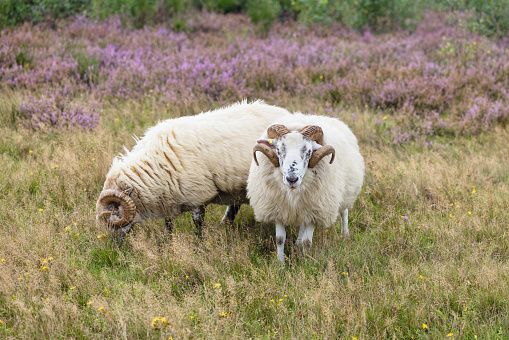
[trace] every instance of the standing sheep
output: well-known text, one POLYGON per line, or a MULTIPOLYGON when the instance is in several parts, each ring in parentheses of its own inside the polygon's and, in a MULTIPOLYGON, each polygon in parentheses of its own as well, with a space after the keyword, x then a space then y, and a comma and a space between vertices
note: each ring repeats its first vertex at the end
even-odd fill
POLYGON ((296 113, 291 117, 280 117, 275 124, 271 125, 258 141, 253 151, 253 160, 250 170, 247 187, 248 197, 257 221, 276 224, 276 239, 278 259, 284 263, 284 245, 286 238, 285 225, 300 226, 297 242, 310 248, 315 227, 329 227, 337 220, 338 214, 341 214, 342 233, 348 237, 348 209, 352 208, 363 184, 364 168, 364 161, 359 151, 357 140, 347 125, 337 119, 323 116, 315 116, 296 113), (266 156, 258 161, 256 155, 257 150, 266 156), (320 160, 330 155, 325 161, 320 160))
POLYGON ((291 115, 287 110, 264 104, 261 100, 251 103, 243 102, 231 106, 193 116, 164 120, 148 130, 129 153, 115 158, 108 173, 101 193, 96 204, 98 226, 107 225, 117 230, 120 237, 124 237, 134 223, 143 223, 148 219, 166 218, 167 226, 171 228, 170 221, 184 211, 194 210, 193 220, 202 222, 205 205, 211 203, 226 204, 230 205, 223 220, 233 220, 238 209, 242 203, 247 203, 245 190, 251 159, 251 148, 258 137, 272 121, 291 115))

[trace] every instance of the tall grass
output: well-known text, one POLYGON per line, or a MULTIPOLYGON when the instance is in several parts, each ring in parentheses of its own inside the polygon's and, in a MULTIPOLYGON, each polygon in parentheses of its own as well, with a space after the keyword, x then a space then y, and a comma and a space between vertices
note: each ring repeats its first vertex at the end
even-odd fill
MULTIPOLYGON (((452 138, 445 146, 428 148, 391 145, 379 131, 371 111, 355 111, 356 123, 351 120, 351 111, 343 111, 339 116, 350 124, 359 139, 368 167, 364 189, 350 215, 352 237, 346 241, 340 236, 340 224, 316 233, 312 251, 302 255, 290 246, 287 250, 288 264, 283 269, 275 257, 274 226, 255 223, 251 208, 244 206, 233 227, 220 227, 219 223, 224 207, 212 206, 207 211, 204 239, 195 238, 190 216, 180 216, 174 236, 167 235, 162 221, 154 221, 134 229, 122 246, 111 242, 106 231, 95 229, 94 205, 110 161, 123 145, 133 143, 123 125, 132 123, 137 134, 142 131, 140 124, 121 108, 108 108, 104 118, 122 117, 122 124, 100 128, 94 133, 80 131, 51 134, 3 125, 1 182, 0 279, 0 334, 6 338, 123 338, 216 338, 220 337, 313 338, 440 338, 452 333, 455 338, 502 338, 507 326, 508 299, 507 260, 509 253, 505 233, 509 202, 509 170, 505 148, 509 132, 505 130, 475 138, 452 138), (166 324, 154 319, 165 317, 166 324)), ((293 98, 284 97, 279 104, 289 106, 293 98)), ((288 245, 296 238, 296 230, 290 230, 288 245)), ((301 110, 310 111, 317 108, 302 103, 301 110)))

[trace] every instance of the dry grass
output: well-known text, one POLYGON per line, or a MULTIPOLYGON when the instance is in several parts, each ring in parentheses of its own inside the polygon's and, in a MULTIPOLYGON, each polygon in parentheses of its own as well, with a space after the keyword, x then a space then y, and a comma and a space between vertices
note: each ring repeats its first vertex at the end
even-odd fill
MULTIPOLYGON (((341 237, 339 223, 329 229, 316 231, 312 250, 304 256, 291 247, 297 231, 289 230, 287 267, 283 269, 276 259, 273 226, 256 224, 250 207, 244 206, 234 226, 222 229, 218 224, 224 207, 210 206, 207 213, 204 240, 196 239, 190 217, 186 214, 178 220, 175 235, 168 237, 160 220, 135 228, 122 246, 112 243, 94 224, 94 208, 108 165, 124 144, 130 148, 134 143, 131 138, 156 121, 154 116, 132 114, 140 111, 136 103, 126 103, 106 108, 100 128, 92 133, 78 131, 56 134, 23 130, 10 121, 8 108, 17 96, 7 92, 1 99, 0 189, 0 338, 227 338, 423 338, 466 338, 501 339, 507 337, 509 304, 507 222, 509 218, 509 163, 507 150, 508 128, 477 137, 438 140, 434 146, 388 144, 383 126, 377 126, 372 112, 357 110, 355 124, 347 110, 342 118, 351 125, 359 139, 367 167, 365 186, 350 216, 352 238, 345 240, 341 237)), ((323 112, 321 108, 297 98, 282 98, 276 104, 303 111, 323 112)), ((167 115, 181 114, 177 108, 167 115)))

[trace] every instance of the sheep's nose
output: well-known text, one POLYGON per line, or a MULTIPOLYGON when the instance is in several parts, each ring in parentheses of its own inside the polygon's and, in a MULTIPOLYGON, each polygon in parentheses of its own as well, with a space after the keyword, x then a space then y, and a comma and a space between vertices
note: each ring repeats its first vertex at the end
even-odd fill
POLYGON ((296 183, 298 181, 298 177, 296 176, 291 175, 293 176, 288 176, 286 179, 288 183, 289 184, 291 185, 296 183))

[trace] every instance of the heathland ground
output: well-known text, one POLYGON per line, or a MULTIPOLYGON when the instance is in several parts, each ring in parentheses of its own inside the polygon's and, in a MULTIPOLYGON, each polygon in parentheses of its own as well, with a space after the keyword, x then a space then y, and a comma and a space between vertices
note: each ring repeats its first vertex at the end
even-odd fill
POLYGON ((242 15, 198 14, 187 21, 188 32, 178 34, 162 26, 133 30, 111 20, 100 25, 81 18, 52 27, 27 25, 2 30, 0 52, 0 162, 0 337, 9 339, 72 338, 98 339, 111 338, 199 339, 203 338, 400 339, 506 339, 509 335, 509 243, 507 231, 509 217, 508 80, 507 43, 469 33, 454 19, 431 15, 413 31, 381 34, 359 33, 337 26, 325 28, 275 23, 266 37, 260 38, 242 15), (303 255, 291 246, 297 231, 288 227, 287 267, 282 267, 275 255, 274 226, 256 223, 251 208, 244 205, 232 227, 218 225, 225 206, 210 206, 207 211, 203 239, 196 238, 189 214, 180 215, 174 235, 168 236, 162 220, 135 227, 122 246, 112 242, 107 232, 95 226, 95 204, 112 158, 135 143, 132 138, 162 119, 194 114, 244 99, 258 99, 296 111, 330 115, 345 121, 357 136, 366 164, 365 185, 350 215, 351 238, 342 238, 339 223, 315 232, 313 248, 303 255))

